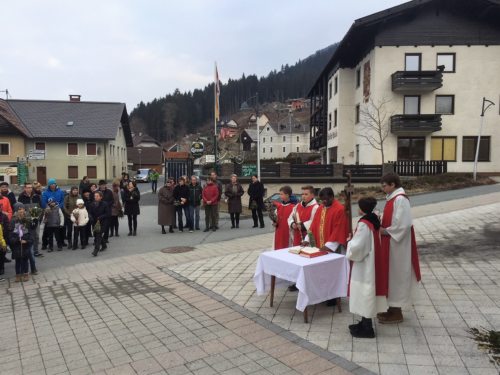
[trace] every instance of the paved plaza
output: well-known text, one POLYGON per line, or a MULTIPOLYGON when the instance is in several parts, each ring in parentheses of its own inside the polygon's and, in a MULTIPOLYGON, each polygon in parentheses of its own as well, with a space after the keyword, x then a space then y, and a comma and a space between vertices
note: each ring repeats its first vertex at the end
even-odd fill
MULTIPOLYGON (((0 333, 0 374, 7 374, 364 374, 499 374, 487 354, 479 350, 467 330, 474 327, 500 330, 500 258, 498 254, 500 229, 500 193, 491 193, 463 201, 457 200, 414 208, 416 231, 421 252, 422 283, 413 309, 406 310, 403 324, 376 327, 377 339, 352 339, 346 327, 357 318, 348 313, 348 301, 343 299, 343 313, 338 313, 323 304, 310 307, 310 324, 303 323, 302 314, 295 310, 296 294, 283 289, 277 289, 274 308, 270 308, 268 297, 256 295, 252 279, 258 255, 272 243, 272 234, 268 233, 223 241, 200 243, 190 252, 169 254, 157 251, 165 246, 158 244, 149 251, 142 249, 133 255, 112 256, 118 249, 112 246, 100 257, 58 267, 49 262, 50 267, 43 268, 45 258, 40 261, 40 274, 25 284, 14 283, 12 277, 0 284, 0 333)), ((119 238, 122 247, 140 239, 119 238)), ((72 254, 66 251, 57 255, 72 254)))

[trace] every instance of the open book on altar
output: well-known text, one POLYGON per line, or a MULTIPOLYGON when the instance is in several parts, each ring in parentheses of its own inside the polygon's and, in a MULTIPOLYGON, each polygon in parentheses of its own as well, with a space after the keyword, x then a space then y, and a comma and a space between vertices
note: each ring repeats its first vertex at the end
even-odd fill
POLYGON ((321 251, 319 248, 315 247, 308 247, 294 246, 296 247, 292 247, 287 250, 291 253, 297 254, 304 257, 311 258, 328 254, 328 251, 321 251))

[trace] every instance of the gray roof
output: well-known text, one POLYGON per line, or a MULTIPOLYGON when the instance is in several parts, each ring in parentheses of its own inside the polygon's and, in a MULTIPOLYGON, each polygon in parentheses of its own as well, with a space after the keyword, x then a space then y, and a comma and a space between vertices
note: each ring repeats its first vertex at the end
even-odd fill
POLYGON ((122 125, 127 145, 132 147, 132 141, 125 103, 103 102, 85 102, 29 100, 8 100, 9 105, 28 130, 32 138, 41 139, 81 139, 110 140, 116 137, 118 126, 122 125))

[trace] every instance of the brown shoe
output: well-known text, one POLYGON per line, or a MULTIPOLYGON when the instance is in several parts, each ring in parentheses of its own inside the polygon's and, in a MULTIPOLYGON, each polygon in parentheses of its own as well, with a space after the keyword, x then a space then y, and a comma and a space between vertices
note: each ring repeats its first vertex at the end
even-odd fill
POLYGON ((394 324, 403 322, 403 317, 401 308, 395 307, 389 307, 389 309, 385 316, 383 314, 382 316, 377 319, 379 319, 379 323, 384 324, 394 324))
POLYGON ((15 282, 21 282, 22 279, 22 275, 16 275, 15 282))
POLYGON ((25 282, 29 281, 29 274, 25 273, 27 274, 24 274, 23 278, 23 282, 25 282))

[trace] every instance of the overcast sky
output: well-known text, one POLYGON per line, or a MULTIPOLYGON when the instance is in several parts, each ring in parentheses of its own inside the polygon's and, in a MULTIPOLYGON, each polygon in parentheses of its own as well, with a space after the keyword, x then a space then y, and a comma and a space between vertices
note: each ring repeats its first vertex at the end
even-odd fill
POLYGON ((404 2, 400 0, 353 0, 349 1, 329 0, 176 0, 112 0, 60 1, 18 0, 2 2, 0 39, 0 90, 8 89, 13 99, 45 99, 66 100, 69 94, 82 94, 82 100, 126 102, 129 112, 140 101, 150 101, 178 88, 182 91, 200 88, 213 81, 214 61, 217 61, 221 81, 241 77, 242 73, 262 76, 286 63, 291 64, 341 39, 355 19, 404 2))

